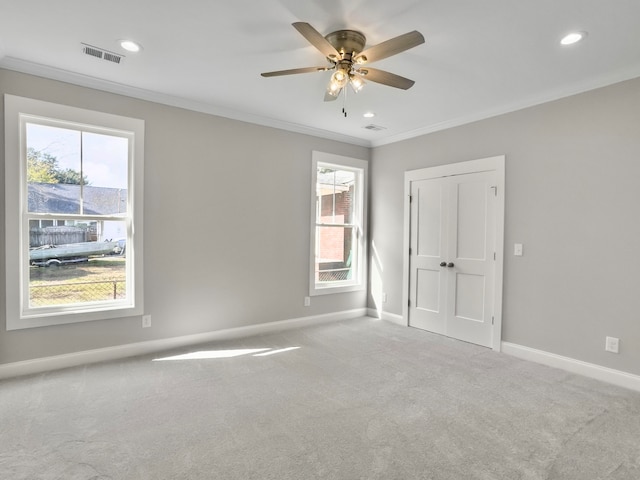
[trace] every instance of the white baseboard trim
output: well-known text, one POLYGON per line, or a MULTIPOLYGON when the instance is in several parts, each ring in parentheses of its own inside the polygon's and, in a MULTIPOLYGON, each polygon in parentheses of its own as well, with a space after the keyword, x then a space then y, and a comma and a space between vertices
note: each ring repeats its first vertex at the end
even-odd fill
POLYGON ((503 353, 527 360, 553 367, 592 378, 636 391, 640 391, 640 376, 629 373, 574 359, 520 345, 502 341, 501 345, 503 353))
POLYGON ((368 316, 375 318, 379 318, 383 320, 387 321, 403 326, 408 326, 401 315, 393 314, 389 312, 383 311, 379 311, 373 308, 367 308, 368 316))
POLYGON ((148 354, 207 342, 234 339, 266 334, 302 327, 367 316, 367 308, 360 308, 351 310, 265 323, 164 339, 154 340, 83 351, 60 355, 16 362, 0 365, 0 379, 38 373, 92 363, 148 354))
POLYGON ((399 325, 402 326, 407 326, 407 324, 403 317, 401 315, 393 314, 392 313, 383 311, 382 314, 382 319, 399 325))

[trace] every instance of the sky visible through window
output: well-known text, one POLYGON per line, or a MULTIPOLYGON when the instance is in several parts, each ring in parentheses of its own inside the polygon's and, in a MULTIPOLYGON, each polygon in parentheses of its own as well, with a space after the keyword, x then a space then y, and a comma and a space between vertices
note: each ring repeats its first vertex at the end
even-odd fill
MULTIPOLYGON (((90 185, 98 187, 106 187, 127 189, 128 142, 126 138, 88 132, 83 132, 82 136, 83 142, 83 173, 87 178, 90 185)), ((27 147, 50 155, 56 158, 61 169, 72 169, 80 172, 81 136, 79 130, 74 130, 31 123, 27 123, 27 147)))

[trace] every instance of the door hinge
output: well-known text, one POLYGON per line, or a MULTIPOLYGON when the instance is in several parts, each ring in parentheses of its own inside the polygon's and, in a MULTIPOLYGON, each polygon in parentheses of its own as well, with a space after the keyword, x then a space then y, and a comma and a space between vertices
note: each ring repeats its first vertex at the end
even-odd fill
POLYGON ((492 316, 492 325, 494 325, 494 316, 492 316))
POLYGON ((412 249, 410 246, 409 251, 409 255, 413 254, 412 253, 412 249))
POLYGON ((411 204, 412 200, 412 195, 409 195, 409 201, 411 204))
POLYGON ((497 196, 497 186, 491 186, 490 188, 494 190, 494 196, 497 196))
POLYGON ((409 298, 408 300, 408 306, 410 307, 411 306, 411 302, 409 298))
POLYGON ((496 251, 495 253, 494 251, 493 256, 494 262, 496 259, 496 251))

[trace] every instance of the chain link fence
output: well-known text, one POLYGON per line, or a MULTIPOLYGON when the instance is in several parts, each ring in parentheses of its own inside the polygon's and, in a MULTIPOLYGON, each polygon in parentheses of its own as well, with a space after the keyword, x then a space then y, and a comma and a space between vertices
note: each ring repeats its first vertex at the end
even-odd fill
POLYGON ((350 267, 346 268, 342 268, 319 270, 317 271, 318 281, 323 282, 327 282, 347 280, 351 278, 351 268, 350 267))
POLYGON ((30 286, 30 303, 32 307, 40 307, 64 304, 70 304, 110 300, 121 299, 126 298, 126 281, 112 281, 86 282, 60 283, 45 285, 34 285, 30 286))

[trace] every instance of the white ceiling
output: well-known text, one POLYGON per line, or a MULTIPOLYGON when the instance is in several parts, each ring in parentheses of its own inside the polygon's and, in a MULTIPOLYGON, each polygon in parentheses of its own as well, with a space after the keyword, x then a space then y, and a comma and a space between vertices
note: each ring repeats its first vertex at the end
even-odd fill
POLYGON ((229 117, 364 145, 380 145, 499 114, 631 78, 640 76, 640 0, 133 0, 0 0, 0 67, 21 71, 229 117), (325 58, 290 25, 297 21, 308 22, 323 34, 348 27, 365 33, 368 47, 415 29, 424 35, 426 43, 393 57, 376 62, 372 66, 414 79, 415 87, 405 91, 369 82, 360 93, 347 96, 348 118, 341 116, 342 101, 324 103, 323 96, 330 72, 262 78, 260 72, 326 64, 325 58), (81 42, 127 55, 120 65, 99 60, 82 53, 81 42), (559 46, 560 37, 575 29, 589 32, 585 41, 569 47, 559 46), (127 38, 140 42, 145 49, 137 55, 121 50, 117 40, 127 38), (372 123, 385 128, 376 132, 362 128, 372 123), (362 118, 365 111, 376 112, 374 119, 362 118))

